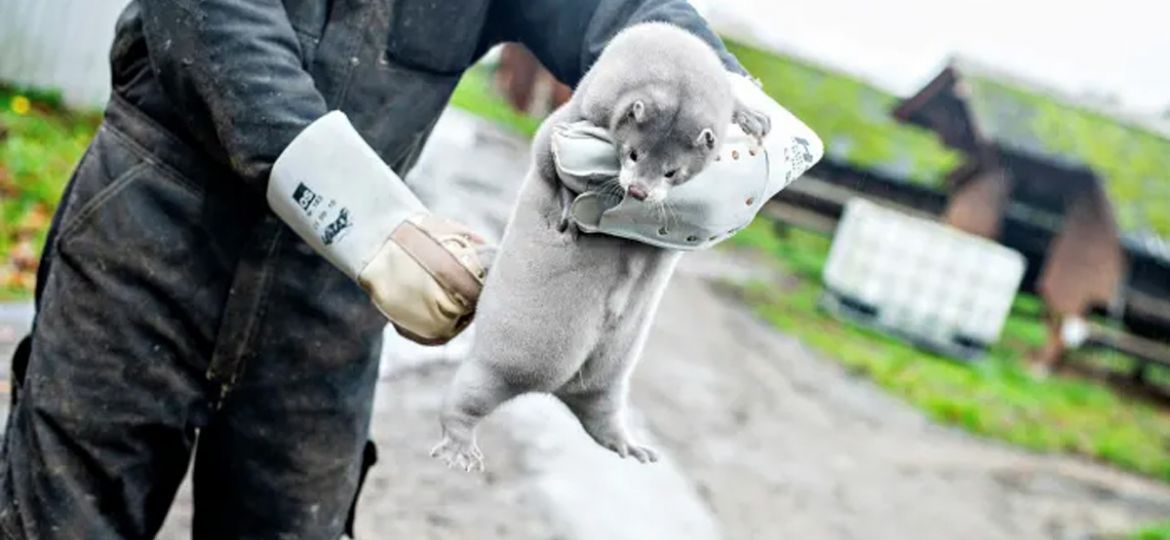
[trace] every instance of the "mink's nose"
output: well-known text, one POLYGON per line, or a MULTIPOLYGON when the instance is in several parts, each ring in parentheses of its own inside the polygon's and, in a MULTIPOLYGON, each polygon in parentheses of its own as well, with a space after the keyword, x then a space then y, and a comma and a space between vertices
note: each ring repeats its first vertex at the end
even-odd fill
POLYGON ((643 186, 636 184, 631 184, 627 189, 627 193, 631 196, 640 201, 643 201, 647 198, 648 194, 647 190, 643 186))

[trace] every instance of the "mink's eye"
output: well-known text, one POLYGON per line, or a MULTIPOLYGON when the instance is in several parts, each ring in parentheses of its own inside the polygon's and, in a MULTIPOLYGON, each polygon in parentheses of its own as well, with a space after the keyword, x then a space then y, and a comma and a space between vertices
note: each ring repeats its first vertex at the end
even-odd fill
POLYGON ((666 178, 672 178, 676 175, 677 171, 677 169, 673 169, 666 172, 665 175, 666 178))
POLYGON ((629 153, 629 159, 634 162, 637 162, 638 158, 638 152, 635 150, 631 150, 629 153))

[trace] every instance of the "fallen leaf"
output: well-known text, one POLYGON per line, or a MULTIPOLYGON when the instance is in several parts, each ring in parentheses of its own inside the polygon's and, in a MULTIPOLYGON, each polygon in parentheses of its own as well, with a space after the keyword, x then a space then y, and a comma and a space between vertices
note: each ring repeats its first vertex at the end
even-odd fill
POLYGON ((30 291, 35 289, 36 281, 36 274, 35 270, 30 272, 22 272, 17 274, 19 277, 18 282, 20 287, 26 290, 30 291))
POLYGON ((11 175, 6 167, 2 164, 0 164, 0 194, 8 196, 16 196, 17 192, 17 187, 12 180, 11 175))
POLYGON ((16 228, 18 234, 34 234, 43 230, 48 226, 51 218, 49 213, 43 204, 38 204, 24 214, 16 228))
POLYGON ((26 271, 30 270, 35 271, 38 265, 38 259, 36 250, 31 239, 26 239, 17 243, 10 253, 10 260, 17 270, 22 270, 26 271))
POLYGON ((7 268, 0 268, 0 285, 1 285, 7 288, 18 288, 22 286, 21 283, 20 273, 14 270, 7 268))

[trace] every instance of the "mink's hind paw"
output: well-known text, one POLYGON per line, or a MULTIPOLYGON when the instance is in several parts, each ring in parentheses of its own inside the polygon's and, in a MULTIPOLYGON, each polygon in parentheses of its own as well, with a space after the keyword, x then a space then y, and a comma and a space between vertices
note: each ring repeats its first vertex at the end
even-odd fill
POLYGON ((460 441, 445 434, 443 438, 431 451, 430 456, 445 462, 448 468, 457 468, 467 472, 484 471, 483 455, 474 440, 460 441))
POLYGON ((602 443, 604 447, 616 453, 623 459, 631 456, 641 463, 652 463, 658 461, 658 452, 651 448, 634 444, 627 440, 615 440, 602 443))
POLYGON ((594 440, 599 445, 614 452, 624 459, 631 456, 641 463, 650 463, 657 462, 659 458, 658 452, 651 448, 634 443, 629 436, 624 428, 620 427, 616 417, 612 416, 602 420, 590 419, 582 422, 586 431, 594 440))

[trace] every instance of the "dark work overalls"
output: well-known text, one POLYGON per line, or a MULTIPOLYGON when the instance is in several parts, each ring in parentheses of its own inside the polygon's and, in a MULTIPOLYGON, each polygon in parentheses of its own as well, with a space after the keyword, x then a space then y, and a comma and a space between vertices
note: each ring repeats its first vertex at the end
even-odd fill
POLYGON ((666 20, 690 29, 717 46, 730 69, 743 72, 685 0, 134 0, 120 18, 112 50, 113 94, 100 129, 80 162, 54 219, 38 277, 34 330, 13 359, 14 397, 0 462, 0 537, 16 539, 97 539, 150 538, 157 532, 194 453, 195 539, 269 538, 330 539, 343 535, 372 449, 367 439, 384 320, 357 286, 313 252, 267 210, 262 193, 272 162, 299 131, 329 109, 343 109, 366 140, 401 175, 410 168, 463 71, 491 46, 504 41, 524 42, 561 80, 574 85, 615 31, 637 21, 666 20))

